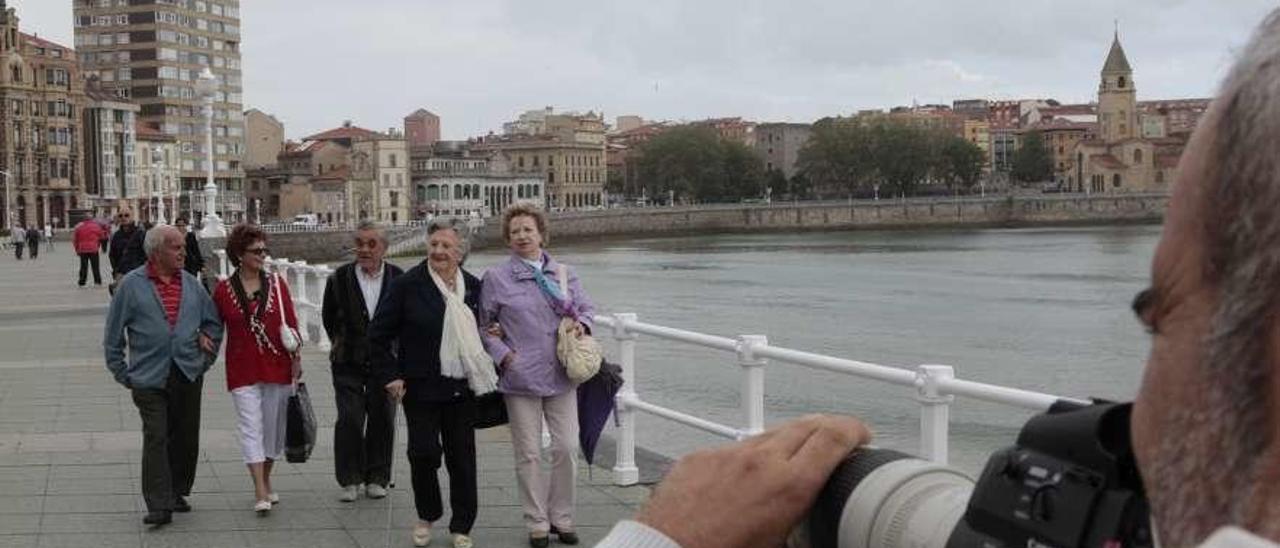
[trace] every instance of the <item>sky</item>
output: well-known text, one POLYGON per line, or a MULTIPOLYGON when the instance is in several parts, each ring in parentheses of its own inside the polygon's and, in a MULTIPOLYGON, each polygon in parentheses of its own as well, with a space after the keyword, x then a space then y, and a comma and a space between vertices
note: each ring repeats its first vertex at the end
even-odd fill
MULTIPOLYGON (((639 115, 648 120, 687 120, 737 116, 760 122, 805 122, 864 109, 976 99, 1054 98, 1066 103, 1095 100, 1098 75, 1117 27, 1132 67, 1139 100, 1211 96, 1234 56, 1273 4, 1259 0, 834 0, 241 0, 244 106, 276 115, 292 139, 340 125, 345 120, 376 131, 401 126, 403 117, 421 107, 440 115, 446 140, 493 133, 522 111, 550 106, 560 110, 604 112, 609 123, 618 115, 639 115)), ((8 0, 18 10, 22 30, 72 46, 72 0, 8 0)))

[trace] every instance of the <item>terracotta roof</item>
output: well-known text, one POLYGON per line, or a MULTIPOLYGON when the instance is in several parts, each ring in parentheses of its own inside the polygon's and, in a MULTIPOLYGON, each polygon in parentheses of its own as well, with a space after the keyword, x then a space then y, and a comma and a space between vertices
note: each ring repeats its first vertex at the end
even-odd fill
POLYGON ((321 132, 304 138, 304 141, 338 140, 343 139, 354 139, 379 136, 377 132, 351 125, 345 125, 340 127, 321 132))
POLYGON ((1164 168, 1175 168, 1177 167, 1181 157, 1180 155, 1166 154, 1156 155, 1155 163, 1157 167, 1164 168))
POLYGON ((1115 36, 1103 68, 1102 72, 1133 72, 1129 63, 1122 47, 1118 41, 1118 31, 1115 36))
POLYGON ((1111 154, 1100 154, 1096 155, 1091 155, 1089 158, 1090 162, 1109 169, 1127 169, 1128 166, 1111 154))
POLYGON ((425 109, 420 108, 407 116, 405 118, 438 118, 437 115, 425 109))
POLYGON ((52 48, 62 49, 68 52, 74 51, 69 47, 44 39, 32 34, 24 33, 20 33, 22 39, 28 43, 37 47, 52 48))

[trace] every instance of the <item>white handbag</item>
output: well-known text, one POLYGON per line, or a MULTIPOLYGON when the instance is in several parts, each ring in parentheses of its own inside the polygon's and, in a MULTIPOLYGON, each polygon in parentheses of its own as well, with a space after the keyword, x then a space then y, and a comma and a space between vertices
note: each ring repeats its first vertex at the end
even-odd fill
MULTIPOLYGON (((575 336, 573 332, 577 324, 576 320, 569 316, 561 319, 557 334, 557 355, 565 369, 570 381, 577 385, 588 380, 598 373, 602 359, 602 350, 598 342, 591 336, 585 333, 575 336)), ((558 275, 561 292, 567 301, 571 299, 568 286, 567 274, 565 265, 559 265, 558 275)))
POLYGON ((275 274, 276 284, 275 290, 276 292, 281 325, 280 332, 280 339, 285 351, 291 354, 296 353, 302 344, 302 339, 297 330, 288 325, 285 314, 284 309, 285 304, 282 297, 282 290, 279 288, 283 281, 279 274, 275 274))

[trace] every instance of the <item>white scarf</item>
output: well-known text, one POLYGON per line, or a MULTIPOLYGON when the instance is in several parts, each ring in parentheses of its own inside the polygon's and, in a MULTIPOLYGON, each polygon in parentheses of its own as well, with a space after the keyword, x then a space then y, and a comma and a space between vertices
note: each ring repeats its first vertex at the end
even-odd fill
POLYGON ((460 267, 455 274, 455 290, 451 291, 438 274, 428 266, 428 271, 433 281, 445 300, 445 310, 440 350, 441 375, 457 379, 467 378, 472 391, 478 396, 496 390, 497 378, 495 367, 492 359, 485 350, 480 340, 476 318, 465 302, 465 281, 460 267))

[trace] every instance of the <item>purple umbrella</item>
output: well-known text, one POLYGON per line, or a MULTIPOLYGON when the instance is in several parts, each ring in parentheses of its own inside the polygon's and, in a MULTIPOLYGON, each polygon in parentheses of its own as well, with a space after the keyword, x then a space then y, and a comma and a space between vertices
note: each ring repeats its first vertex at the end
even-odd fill
POLYGON ((589 464, 593 463, 594 453, 605 424, 615 408, 615 396, 623 384, 621 366, 602 360, 599 372, 590 379, 578 386, 577 391, 580 446, 586 460, 589 464))

